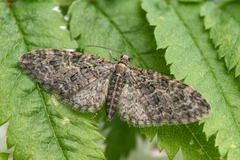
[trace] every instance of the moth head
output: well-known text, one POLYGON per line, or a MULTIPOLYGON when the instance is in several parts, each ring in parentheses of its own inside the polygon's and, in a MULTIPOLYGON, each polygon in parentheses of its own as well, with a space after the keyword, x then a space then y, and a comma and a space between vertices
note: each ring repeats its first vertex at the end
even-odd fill
POLYGON ((129 61, 132 60, 130 59, 132 58, 127 55, 122 55, 121 58, 122 59, 129 61))

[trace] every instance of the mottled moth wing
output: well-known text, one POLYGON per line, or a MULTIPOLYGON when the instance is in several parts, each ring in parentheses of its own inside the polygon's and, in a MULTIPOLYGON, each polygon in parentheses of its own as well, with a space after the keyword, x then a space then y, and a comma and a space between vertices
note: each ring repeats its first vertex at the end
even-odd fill
POLYGON ((126 84, 123 89, 122 93, 120 97, 119 104, 119 112, 122 119, 127 121, 129 123, 134 125, 135 126, 148 126, 154 123, 152 119, 148 116, 146 110, 146 106, 143 105, 141 101, 141 99, 134 85, 127 83, 126 84))
POLYGON ((181 82, 156 72, 150 70, 137 68, 130 68, 127 72, 127 81, 119 100, 119 109, 122 119, 126 120, 136 126, 144 126, 164 124, 175 124, 188 123, 196 121, 205 117, 210 113, 211 109, 207 101, 203 98, 201 94, 191 87, 181 82))
POLYGON ((107 92, 109 81, 110 76, 114 70, 115 64, 108 60, 97 56, 75 52, 61 50, 49 49, 45 49, 41 50, 36 50, 25 54, 19 59, 19 63, 22 68, 34 79, 40 83, 45 88, 49 91, 53 91, 59 97, 64 101, 73 105, 75 109, 82 111, 87 111, 94 112, 100 108, 105 99, 107 92))

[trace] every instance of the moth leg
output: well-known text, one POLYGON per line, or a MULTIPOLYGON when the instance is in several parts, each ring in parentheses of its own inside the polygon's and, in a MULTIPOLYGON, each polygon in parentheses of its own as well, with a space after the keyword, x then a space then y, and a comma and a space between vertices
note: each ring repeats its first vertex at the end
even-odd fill
POLYGON ((100 110, 100 108, 91 119, 92 120, 95 118, 100 110))

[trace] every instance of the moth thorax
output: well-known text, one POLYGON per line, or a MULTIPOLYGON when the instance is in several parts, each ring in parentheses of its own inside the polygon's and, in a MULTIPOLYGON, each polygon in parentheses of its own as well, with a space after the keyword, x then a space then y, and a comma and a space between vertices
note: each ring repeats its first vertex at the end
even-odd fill
POLYGON ((124 75, 127 67, 125 64, 121 63, 120 63, 116 65, 116 74, 124 75))

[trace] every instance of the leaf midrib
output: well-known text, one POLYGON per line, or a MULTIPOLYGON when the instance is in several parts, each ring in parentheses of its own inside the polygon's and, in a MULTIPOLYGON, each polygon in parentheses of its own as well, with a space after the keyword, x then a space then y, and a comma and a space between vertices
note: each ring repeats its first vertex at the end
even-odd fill
MULTIPOLYGON (((51 127, 53 135, 56 139, 58 145, 63 156, 65 160, 67 160, 66 156, 63 151, 60 144, 55 132, 51 121, 49 115, 46 105, 45 101, 43 97, 43 95, 40 88, 38 83, 36 82, 35 81, 39 94, 39 95, 42 101, 43 106, 45 110, 45 112, 47 115, 49 124, 51 127)), ((26 41, 24 37, 24 35, 21 26, 20 28, 20 23, 17 18, 15 13, 14 10, 11 9, 13 8, 12 6, 10 10, 14 18, 19 31, 20 37, 21 35, 22 42, 23 42, 25 47, 27 51, 29 51, 26 41)), ((16 3, 13 5, 16 5, 17 1, 16 3)), ((20 76, 19 74, 18 78, 20 76)))
POLYGON ((47 108, 45 100, 44 100, 42 92, 40 88, 39 83, 36 82, 37 87, 40 97, 42 101, 43 106, 45 110, 46 116, 47 114, 48 121, 52 130, 53 135, 55 138, 60 149, 62 154, 63 154, 65 160, 67 160, 66 156, 63 151, 59 142, 59 140, 56 135, 56 133, 52 124, 51 120, 49 116, 50 115, 47 108))

